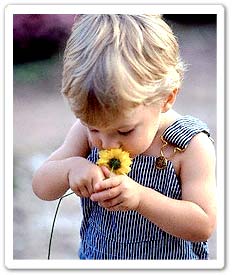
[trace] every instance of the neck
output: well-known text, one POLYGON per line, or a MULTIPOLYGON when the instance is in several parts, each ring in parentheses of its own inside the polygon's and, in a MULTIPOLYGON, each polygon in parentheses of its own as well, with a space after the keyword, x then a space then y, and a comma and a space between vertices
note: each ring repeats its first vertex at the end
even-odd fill
POLYGON ((166 112, 161 114, 161 116, 160 125, 156 136, 161 136, 166 129, 168 127, 176 121, 180 116, 181 115, 177 113, 177 112, 172 109, 170 109, 170 110, 166 112))

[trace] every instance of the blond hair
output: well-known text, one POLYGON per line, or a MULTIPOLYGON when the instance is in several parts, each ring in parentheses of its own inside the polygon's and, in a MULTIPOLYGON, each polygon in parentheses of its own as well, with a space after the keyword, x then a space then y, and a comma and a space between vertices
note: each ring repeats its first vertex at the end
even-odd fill
POLYGON ((79 16, 73 26, 71 35, 67 42, 64 57, 64 61, 62 87, 62 92, 67 99, 75 115, 85 122, 91 125, 102 122, 102 118, 114 119, 121 112, 125 106, 132 106, 140 104, 152 104, 166 98, 169 93, 175 89, 179 89, 183 78, 183 64, 179 56, 179 49, 177 41, 171 29, 159 15, 97 15, 88 14, 79 16))

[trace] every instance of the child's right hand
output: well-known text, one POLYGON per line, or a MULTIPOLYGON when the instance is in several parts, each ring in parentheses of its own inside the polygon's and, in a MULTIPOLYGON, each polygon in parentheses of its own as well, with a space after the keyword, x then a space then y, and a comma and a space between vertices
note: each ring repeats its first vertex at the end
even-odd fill
POLYGON ((105 177, 100 167, 90 162, 84 158, 79 157, 76 157, 72 158, 72 165, 68 173, 68 178, 70 189, 80 197, 90 197, 94 191, 94 186, 97 182, 101 181, 106 178, 105 177))

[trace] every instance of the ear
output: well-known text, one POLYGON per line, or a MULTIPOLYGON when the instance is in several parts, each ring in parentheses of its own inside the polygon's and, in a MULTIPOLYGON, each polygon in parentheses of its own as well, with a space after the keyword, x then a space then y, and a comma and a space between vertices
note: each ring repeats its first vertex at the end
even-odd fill
POLYGON ((179 91, 180 90, 176 88, 176 89, 173 90, 168 96, 164 102, 162 108, 162 113, 164 113, 168 111, 168 110, 172 108, 172 107, 175 102, 177 95, 179 91))

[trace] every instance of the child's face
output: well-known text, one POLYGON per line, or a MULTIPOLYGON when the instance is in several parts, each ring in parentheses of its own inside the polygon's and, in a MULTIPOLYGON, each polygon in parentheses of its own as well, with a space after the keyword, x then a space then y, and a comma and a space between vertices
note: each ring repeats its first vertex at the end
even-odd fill
POLYGON ((121 148, 124 150, 129 152, 131 157, 135 157, 135 156, 143 153, 150 147, 159 128, 160 122, 161 110, 161 106, 149 106, 139 105, 126 113, 126 115, 118 119, 115 123, 111 123, 110 126, 100 128, 86 125, 88 130, 90 140, 93 146, 101 150, 104 149, 121 148))

